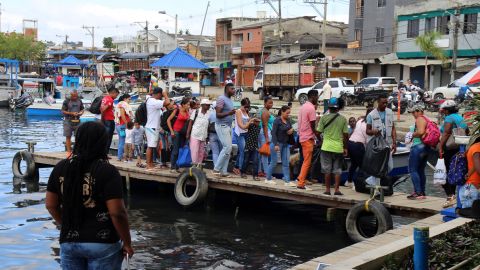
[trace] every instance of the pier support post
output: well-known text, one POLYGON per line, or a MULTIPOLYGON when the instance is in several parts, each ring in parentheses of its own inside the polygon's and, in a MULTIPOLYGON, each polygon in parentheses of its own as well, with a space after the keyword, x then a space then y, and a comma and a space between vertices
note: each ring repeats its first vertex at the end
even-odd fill
POLYGON ((21 194, 21 189, 22 179, 14 176, 13 179, 13 193, 16 194, 21 194))
POLYGON ((336 208, 327 208, 326 216, 326 220, 329 222, 331 222, 335 220, 336 216, 336 208))
POLYGON ((207 195, 205 202, 205 207, 207 211, 210 211, 214 209, 215 205, 216 190, 212 189, 209 189, 207 195))
POLYGON ((414 270, 428 270, 428 256, 429 234, 429 227, 414 227, 414 255, 413 259, 414 265, 414 270))
POLYGON ((36 166, 35 171, 35 173, 33 177, 34 178, 28 179, 25 181, 26 185, 27 193, 38 192, 39 190, 39 170, 36 166))
POLYGON ((130 175, 131 174, 127 173, 125 178, 126 180, 126 184, 127 194, 129 197, 131 193, 130 190, 131 186, 130 188, 130 175))
POLYGON ((34 153, 34 148, 36 144, 36 142, 30 141, 26 142, 26 143, 28 147, 28 152, 33 153, 34 153))

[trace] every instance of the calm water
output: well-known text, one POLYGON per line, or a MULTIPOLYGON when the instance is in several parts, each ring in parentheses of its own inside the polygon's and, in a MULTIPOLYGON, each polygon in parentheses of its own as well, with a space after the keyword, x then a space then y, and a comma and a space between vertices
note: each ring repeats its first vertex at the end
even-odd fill
MULTIPOLYGON (((292 266, 344 247, 351 244, 342 226, 342 221, 330 222, 325 221, 325 208, 302 205, 289 202, 271 201, 251 196, 237 196, 231 193, 217 193, 216 203, 213 209, 198 208, 186 211, 176 203, 171 186, 144 182, 132 183, 132 196, 125 200, 128 206, 135 251, 132 269, 286 269, 292 266), (238 206, 238 215, 235 219, 235 213, 238 206)), ((59 254, 58 232, 44 206, 45 185, 41 186, 41 192, 30 194, 12 194, 12 184, 11 161, 15 153, 26 148, 25 142, 31 140, 37 141, 36 151, 58 151, 63 149, 62 122, 57 119, 27 119, 21 114, 14 114, 0 108, 0 255, 4 269, 59 269, 59 254)), ((40 169, 41 183, 46 183, 51 169, 40 169)), ((404 218, 395 218, 396 225, 412 221, 404 218)), ((400 190, 410 190, 412 184, 406 183, 399 186, 400 190)), ((435 187, 433 193, 442 194, 435 187)))

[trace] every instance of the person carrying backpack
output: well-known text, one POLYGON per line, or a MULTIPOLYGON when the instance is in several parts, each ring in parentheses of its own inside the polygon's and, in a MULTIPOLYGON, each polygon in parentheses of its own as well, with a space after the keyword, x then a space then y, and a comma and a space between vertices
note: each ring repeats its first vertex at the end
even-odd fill
MULTIPOLYGON (((413 143, 410 151, 409 160, 409 171, 414 188, 414 192, 410 195, 406 197, 411 200, 417 200, 426 199, 425 188, 426 182, 425 167, 426 169, 429 154, 433 151, 432 147, 435 147, 431 141, 431 136, 433 132, 431 125, 434 124, 431 120, 424 116, 424 109, 420 106, 415 106, 409 110, 415 119, 415 130, 413 134, 413 143)), ((440 134, 437 127, 438 134, 437 145, 440 135, 440 134)))
POLYGON ((170 164, 170 172, 174 173, 179 172, 179 168, 177 164, 177 160, 179 155, 179 151, 181 147, 183 147, 186 141, 187 128, 188 128, 187 122, 190 118, 189 110, 190 106, 190 98, 184 97, 180 103, 180 107, 173 112, 169 117, 167 121, 170 133, 173 143, 173 148, 171 153, 170 164))
POLYGON ((209 117, 211 112, 210 109, 211 101, 208 99, 202 99, 200 104, 201 108, 195 109, 197 110, 191 112, 186 139, 190 141, 190 146, 192 162, 192 165, 200 167, 202 164, 205 157, 205 146, 206 140, 208 136, 209 117))
POLYGON ((466 155, 467 162, 468 166, 468 170, 465 176, 466 181, 464 185, 460 186, 458 193, 461 205, 461 208, 471 208, 475 200, 480 200, 480 141, 477 133, 476 135, 476 139, 473 144, 469 146, 466 155))

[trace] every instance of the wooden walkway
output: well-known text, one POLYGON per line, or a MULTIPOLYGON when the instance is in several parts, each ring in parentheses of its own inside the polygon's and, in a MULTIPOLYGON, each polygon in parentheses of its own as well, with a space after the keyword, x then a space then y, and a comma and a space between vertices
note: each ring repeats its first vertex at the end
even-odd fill
MULTIPOLYGON (((253 181, 250 176, 250 179, 234 178, 215 178, 207 171, 207 176, 209 183, 209 188, 224 190, 295 201, 306 203, 316 204, 334 208, 347 209, 351 208, 354 204, 369 199, 369 195, 356 192, 349 188, 340 188, 345 196, 328 196, 323 194, 325 187, 321 184, 316 184, 311 186, 311 191, 300 190, 292 187, 285 187, 282 180, 276 180, 276 185, 267 184, 262 181, 253 181)), ((402 193, 396 193, 392 196, 386 197, 384 204, 392 214, 402 215, 413 217, 424 218, 436 214, 441 210, 444 199, 436 197, 428 197, 428 199, 420 201, 414 201, 406 199, 406 194, 402 193)), ((149 180, 164 183, 175 183, 178 173, 171 173, 167 170, 161 170, 147 171, 144 169, 136 167, 134 162, 127 163, 111 160, 110 163, 117 167, 121 175, 133 179, 149 180)), ((53 166, 66 157, 65 152, 35 152, 34 157, 35 161, 39 167, 48 167, 53 166)))
POLYGON ((316 270, 321 265, 325 270, 368 269, 380 269, 386 258, 394 254, 406 254, 407 248, 413 247, 413 227, 430 227, 430 238, 455 228, 463 225, 471 221, 471 219, 462 218, 458 218, 449 222, 443 223, 441 214, 437 214, 428 218, 420 220, 411 224, 402 226, 396 229, 388 231, 382 234, 339 250, 291 268, 293 270, 316 270))

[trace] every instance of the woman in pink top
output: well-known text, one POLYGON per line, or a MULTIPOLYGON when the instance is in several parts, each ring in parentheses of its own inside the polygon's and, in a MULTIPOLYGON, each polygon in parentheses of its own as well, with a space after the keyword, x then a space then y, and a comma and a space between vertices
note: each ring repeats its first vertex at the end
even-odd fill
MULTIPOLYGON (((348 151, 350 158, 350 166, 348 176, 348 180, 345 184, 345 186, 351 187, 356 177, 357 169, 361 167, 363 159, 365 152, 365 146, 367 142, 367 136, 366 132, 367 124, 365 120, 366 117, 361 117, 356 123, 348 142, 348 151)), ((367 107, 367 115, 372 111, 373 107, 367 107)))

